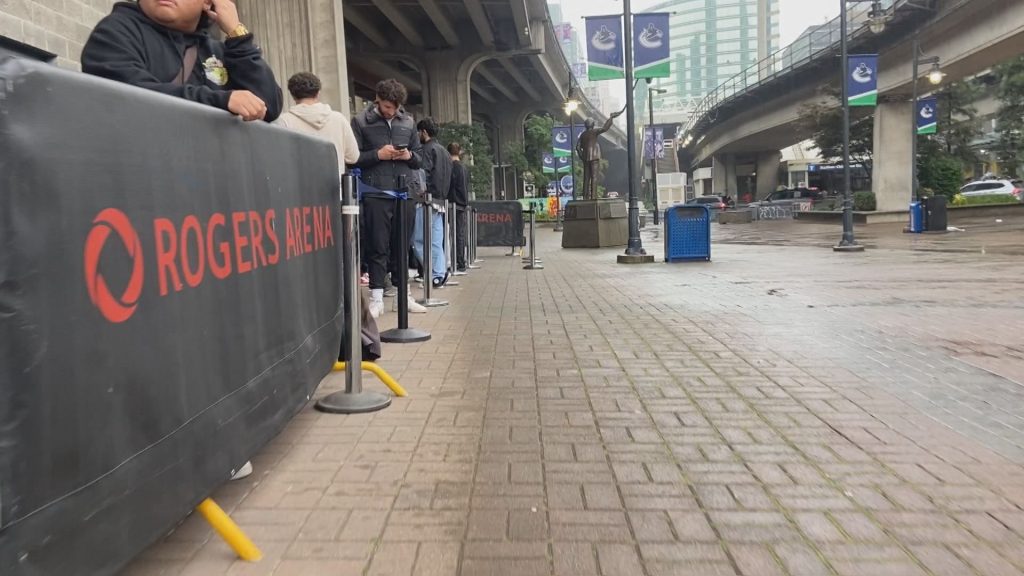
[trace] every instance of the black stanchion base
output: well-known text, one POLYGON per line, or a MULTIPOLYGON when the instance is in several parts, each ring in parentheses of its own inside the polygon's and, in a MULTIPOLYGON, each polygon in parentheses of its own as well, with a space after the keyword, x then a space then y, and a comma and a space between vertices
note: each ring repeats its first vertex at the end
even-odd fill
POLYGON ((395 328, 381 332, 380 336, 382 342, 389 343, 414 343, 427 341, 431 339, 431 334, 425 331, 412 328, 400 329, 402 328, 395 328))
POLYGON ((841 244, 832 247, 835 252, 862 252, 866 249, 863 245, 857 244, 845 245, 841 244))
POLYGON ((543 270, 544 266, 539 262, 538 262, 534 264, 528 264, 522 268, 525 270, 543 270))
POLYGON ((617 256, 617 263, 622 264, 645 264, 654 263, 654 256, 646 254, 621 254, 617 256))
POLYGON ((392 401, 392 397, 387 395, 373 392, 348 393, 344 391, 340 391, 328 395, 320 399, 315 406, 317 410, 328 413, 343 414, 354 414, 378 411, 388 407, 392 401))

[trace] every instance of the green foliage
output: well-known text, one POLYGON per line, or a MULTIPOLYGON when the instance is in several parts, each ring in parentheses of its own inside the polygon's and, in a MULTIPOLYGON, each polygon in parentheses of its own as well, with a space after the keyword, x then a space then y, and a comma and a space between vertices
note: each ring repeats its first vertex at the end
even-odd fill
MULTIPOLYGON (((841 103, 841 96, 837 90, 830 88, 824 91, 825 101, 806 106, 801 111, 806 126, 812 133, 812 141, 821 153, 822 160, 832 163, 843 163, 843 119, 841 103)), ((874 109, 854 108, 851 112, 850 137, 850 151, 851 163, 861 163, 870 174, 874 147, 873 137, 874 109)))
MULTIPOLYGON (((935 142, 946 155, 958 160, 962 167, 971 167, 979 161, 978 153, 970 146, 980 133, 977 118, 978 113, 975 104, 982 97, 982 90, 979 85, 971 81, 963 81, 950 84, 944 92, 940 100, 940 108, 943 118, 939 119, 939 133, 928 138, 930 142, 935 142)), ((921 150, 927 151, 926 147, 921 150)))
POLYGON ((855 192, 853 198, 855 211, 876 211, 876 198, 873 192, 860 191, 862 192, 855 192))
POLYGON ((934 194, 951 198, 957 194, 962 183, 963 175, 963 169, 962 160, 949 153, 936 142, 928 142, 922 145, 918 160, 918 171, 919 185, 923 188, 931 189, 934 194))
POLYGON ((1003 171, 1013 177, 1020 176, 1020 168, 1024 163, 1024 104, 1024 55, 995 67, 995 72, 999 80, 997 96, 1001 103, 997 118, 999 130, 999 140, 995 151, 1003 171))
POLYGON ((1013 195, 1005 194, 999 195, 971 196, 958 195, 963 201, 958 204, 954 197, 954 205, 964 205, 968 206, 975 205, 1019 204, 1020 202, 1013 195))
POLYGON ((457 141, 463 149, 462 160, 465 165, 469 167, 472 197, 476 199, 490 198, 493 175, 493 158, 490 143, 483 125, 479 123, 468 124, 449 123, 440 125, 438 140, 445 145, 457 141))

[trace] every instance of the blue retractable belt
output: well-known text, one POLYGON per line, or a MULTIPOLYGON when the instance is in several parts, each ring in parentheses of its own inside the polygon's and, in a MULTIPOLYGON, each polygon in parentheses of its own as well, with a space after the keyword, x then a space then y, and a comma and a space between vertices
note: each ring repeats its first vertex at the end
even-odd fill
POLYGON ((357 196, 359 201, 361 201, 365 193, 377 193, 384 194, 393 198, 404 200, 408 199, 408 194, 404 192, 397 192, 389 190, 382 190, 369 185, 363 182, 361 178, 361 169, 354 169, 350 171, 357 178, 357 196))

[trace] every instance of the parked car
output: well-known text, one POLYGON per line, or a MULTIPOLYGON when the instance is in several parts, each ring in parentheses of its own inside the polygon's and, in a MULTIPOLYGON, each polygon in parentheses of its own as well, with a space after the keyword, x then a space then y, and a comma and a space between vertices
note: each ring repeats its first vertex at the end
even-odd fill
POLYGON ((778 190, 771 192, 767 197, 762 200, 751 203, 747 205, 751 207, 756 207, 768 204, 785 204, 783 205, 805 203, 809 202, 813 204, 823 199, 824 195, 821 191, 808 188, 797 187, 797 188, 778 190))
POLYGON ((1024 181, 1020 180, 1012 180, 1000 179, 998 180, 987 180, 972 182, 962 187, 959 192, 963 196, 967 197, 976 196, 1003 195, 1012 195, 1019 201, 1024 201, 1024 181))
POLYGON ((692 199, 686 202, 687 205, 700 205, 705 206, 710 210, 724 210, 728 206, 722 196, 700 196, 692 199))

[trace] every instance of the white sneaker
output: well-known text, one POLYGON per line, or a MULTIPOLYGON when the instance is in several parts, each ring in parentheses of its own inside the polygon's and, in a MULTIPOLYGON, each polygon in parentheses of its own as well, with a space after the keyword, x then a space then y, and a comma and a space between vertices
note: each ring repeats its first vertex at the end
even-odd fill
POLYGON ((382 314, 384 310, 383 300, 370 300, 369 305, 369 311, 371 316, 375 319, 379 318, 382 314))
POLYGON ((411 313, 422 314, 427 312, 427 308, 420 304, 411 296, 409 296, 408 301, 408 311, 411 313))
POLYGON ((246 477, 252 474, 253 468, 251 463, 252 462, 248 461, 232 476, 231 480, 238 480, 246 477))

